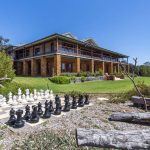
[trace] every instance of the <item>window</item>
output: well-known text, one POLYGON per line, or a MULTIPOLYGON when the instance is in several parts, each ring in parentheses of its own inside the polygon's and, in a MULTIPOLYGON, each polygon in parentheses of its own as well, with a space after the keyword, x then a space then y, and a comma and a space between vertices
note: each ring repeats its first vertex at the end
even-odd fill
POLYGON ((61 66, 61 71, 64 72, 72 72, 73 70, 73 64, 71 63, 62 63, 61 66))
POLYGON ((39 55, 40 53, 40 48, 38 47, 39 48, 35 48, 34 51, 34 55, 39 55))

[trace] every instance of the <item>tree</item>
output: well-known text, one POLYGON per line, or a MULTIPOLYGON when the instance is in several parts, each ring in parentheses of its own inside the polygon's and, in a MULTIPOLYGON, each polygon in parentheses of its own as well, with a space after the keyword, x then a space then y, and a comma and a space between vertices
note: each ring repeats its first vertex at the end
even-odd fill
MULTIPOLYGON (((139 89, 136 84, 134 80, 135 70, 136 69, 133 69, 132 78, 126 69, 126 68, 120 61, 120 65, 122 73, 122 74, 126 75, 131 81, 133 84, 139 96, 141 96, 142 99, 144 103, 145 107, 145 111, 147 111, 147 104, 144 96, 139 89)), ((136 68, 137 62, 137 58, 133 58, 134 62, 134 68, 136 68)))
POLYGON ((3 51, 1 51, 0 54, 0 87, 2 87, 2 86, 6 81, 10 81, 15 77, 15 73, 13 72, 15 72, 13 68, 13 62, 10 56, 9 56, 3 51))
POLYGON ((5 38, 1 36, 0 37, 0 52, 2 50, 6 50, 6 47, 7 49, 10 45, 9 43, 8 45, 9 39, 5 38))

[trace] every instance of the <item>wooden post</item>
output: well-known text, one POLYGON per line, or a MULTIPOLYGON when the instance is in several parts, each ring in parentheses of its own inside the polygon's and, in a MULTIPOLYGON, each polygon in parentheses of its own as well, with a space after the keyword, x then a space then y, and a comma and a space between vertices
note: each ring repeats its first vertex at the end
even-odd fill
POLYGON ((24 76, 28 75, 28 65, 26 61, 27 60, 23 60, 23 74, 24 76))
POLYGON ((56 52, 60 52, 59 49, 59 42, 57 37, 56 42, 56 52))
POLYGON ((80 58, 78 56, 75 60, 75 71, 76 73, 80 73, 80 58))
POLYGON ((31 59, 31 76, 36 76, 36 60, 35 59, 31 59))
POLYGON ((54 57, 54 70, 56 76, 57 74, 57 76, 61 74, 61 55, 60 54, 56 54, 54 57))
POLYGON ((94 59, 91 59, 90 65, 90 69, 91 73, 94 73, 94 59))
POLYGON ((102 64, 103 76, 105 73, 105 62, 103 60, 102 64))
POLYGON ((47 62, 46 57, 42 56, 44 57, 41 57, 41 76, 45 77, 46 75, 47 77, 47 62))

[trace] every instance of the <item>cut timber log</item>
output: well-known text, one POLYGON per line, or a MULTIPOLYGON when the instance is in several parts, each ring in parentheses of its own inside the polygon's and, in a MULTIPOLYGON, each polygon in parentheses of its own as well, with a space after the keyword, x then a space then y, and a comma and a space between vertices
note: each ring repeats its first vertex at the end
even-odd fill
MULTIPOLYGON (((142 98, 143 97, 136 96, 132 96, 132 98, 131 98, 134 105, 134 106, 139 107, 139 106, 144 107, 144 102, 142 98)), ((148 106, 150 106, 150 98, 145 98, 147 105, 148 106)))
POLYGON ((150 129, 144 130, 119 131, 115 130, 111 131, 104 131, 97 129, 86 129, 78 128, 76 131, 76 135, 77 145, 80 146, 89 146, 103 148, 113 148, 130 150, 137 149, 135 150, 148 149, 146 150, 150 149, 150 129))
POLYGON ((119 112, 117 113, 113 113, 109 118, 110 121, 120 121, 125 122, 138 123, 140 124, 141 123, 145 124, 150 125, 150 112, 139 113, 137 112, 132 112, 128 113, 124 112, 119 112))

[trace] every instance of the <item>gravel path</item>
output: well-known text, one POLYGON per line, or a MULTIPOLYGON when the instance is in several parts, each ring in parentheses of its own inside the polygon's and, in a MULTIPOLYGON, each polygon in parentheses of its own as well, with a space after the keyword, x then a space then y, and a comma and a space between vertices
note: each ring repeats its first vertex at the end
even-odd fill
POLYGON ((41 124, 34 127, 28 126, 23 127, 25 128, 20 129, 10 130, 9 128, 5 127, 1 127, 0 130, 0 134, 2 134, 2 138, 0 138, 0 142, 4 145, 3 149, 7 150, 11 149, 11 146, 15 140, 20 141, 25 138, 30 134, 36 132, 36 133, 42 130, 51 130, 55 133, 64 132, 68 134, 68 135, 73 134, 75 133, 75 129, 79 127, 82 128, 95 128, 105 130, 114 130, 112 129, 121 130, 147 129, 150 127, 134 124, 125 123, 119 122, 112 122, 108 121, 108 118, 111 113, 116 112, 140 112, 144 111, 130 106, 128 106, 132 104, 130 102, 123 104, 115 104, 109 103, 106 101, 99 101, 95 99, 97 98, 92 98, 91 102, 93 105, 82 109, 77 111, 71 111, 67 113, 63 116, 57 118, 53 117, 49 119, 45 122, 41 124))

